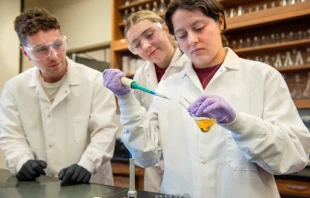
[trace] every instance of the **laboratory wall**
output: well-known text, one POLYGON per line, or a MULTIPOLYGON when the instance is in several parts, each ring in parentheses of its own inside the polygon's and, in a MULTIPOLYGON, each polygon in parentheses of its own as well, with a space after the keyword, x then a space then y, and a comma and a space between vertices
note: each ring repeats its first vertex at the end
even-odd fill
MULTIPOLYGON (((44 7, 57 16, 61 24, 62 33, 68 37, 69 49, 84 47, 104 42, 109 42, 111 39, 111 0, 55 0, 51 1, 35 0, 24 0, 24 9, 27 9, 35 7, 44 7)), ((16 16, 20 14, 21 6, 21 0, 0 0, 0 62, 0 93, 4 85, 5 81, 19 73, 19 59, 20 55, 18 38, 13 27, 13 22, 16 16)), ((22 71, 23 71, 32 66, 31 62, 27 60, 23 56, 22 65, 22 71)), ((0 168, 6 168, 3 152, 0 149, 0 168)))
MULTIPOLYGON (((0 35, 0 92, 2 91, 4 84, 7 80, 13 76, 17 75, 19 71, 19 44, 17 36, 14 32, 13 23, 15 16, 19 14, 21 9, 20 0, 0 0, 0 30, 1 28, 0 35)), ((5 163, 4 156, 2 150, 0 150, 0 168, 6 168, 5 163)))

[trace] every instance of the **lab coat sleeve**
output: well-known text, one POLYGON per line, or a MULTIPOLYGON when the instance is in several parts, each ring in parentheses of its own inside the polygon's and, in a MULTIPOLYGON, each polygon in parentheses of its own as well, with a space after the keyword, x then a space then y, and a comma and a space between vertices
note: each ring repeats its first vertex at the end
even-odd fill
POLYGON ((158 115, 155 112, 148 114, 144 107, 141 106, 138 100, 134 96, 133 92, 131 92, 123 96, 118 97, 118 101, 121 113, 121 124, 123 125, 124 129, 121 136, 122 140, 134 158, 137 165, 143 167, 148 167, 152 166, 160 161, 162 152, 159 145, 158 132, 158 122, 156 116, 158 115))
POLYGON ((97 168, 111 159, 113 155, 115 143, 115 137, 118 130, 117 120, 116 113, 116 104, 114 94, 103 85, 103 80, 100 74, 95 78, 95 90, 93 96, 91 111, 89 120, 88 131, 90 134, 90 142, 83 154, 78 164, 82 166, 88 170, 93 174, 97 168))
POLYGON ((310 150, 310 133, 304 125, 298 114, 297 110, 291 98, 289 91, 285 82, 281 75, 277 72, 270 72, 265 83, 265 93, 263 117, 261 118, 247 114, 242 112, 238 112, 236 121, 229 125, 223 126, 228 130, 232 131, 232 135, 238 146, 243 152, 249 161, 256 163, 271 174, 286 174, 296 172, 302 170, 308 162, 310 150))
MULTIPOLYGON (((138 101, 141 101, 142 100, 142 96, 141 91, 140 91, 133 89, 134 94, 138 101)), ((139 69, 135 74, 133 78, 134 81, 140 84, 140 82, 138 81, 140 81, 139 77, 141 72, 139 72, 139 69)))
POLYGON ((24 163, 30 159, 34 159, 34 155, 32 150, 29 146, 27 139, 22 126, 18 110, 15 101, 14 97, 18 97, 13 95, 11 85, 12 81, 8 81, 5 85, 1 95, 0 102, 0 144, 1 148, 4 152, 6 159, 6 164, 9 170, 12 174, 16 174, 20 169, 24 163))

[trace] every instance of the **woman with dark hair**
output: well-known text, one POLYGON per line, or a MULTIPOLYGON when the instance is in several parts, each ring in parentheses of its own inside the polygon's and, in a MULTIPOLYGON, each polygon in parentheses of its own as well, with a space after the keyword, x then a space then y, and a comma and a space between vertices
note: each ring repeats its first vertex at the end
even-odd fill
POLYGON ((128 88, 121 86, 119 76, 110 72, 105 73, 105 85, 114 92, 127 91, 117 96, 121 113, 121 122, 126 130, 122 133, 122 139, 140 166, 146 167, 156 163, 159 158, 164 157, 165 166, 162 187, 162 193, 177 194, 188 193, 193 197, 201 198, 230 197, 241 198, 246 197, 257 198, 266 197, 271 198, 280 197, 273 175, 293 173, 301 170, 307 165, 310 149, 310 135, 299 116, 286 84, 280 73, 272 67, 260 62, 242 59, 229 48, 223 45, 223 32, 226 27, 224 11, 221 5, 215 0, 175 0, 170 4, 165 17, 170 33, 174 34, 180 49, 189 57, 191 61, 182 72, 173 75, 159 84, 157 91, 169 97, 171 101, 158 98, 154 98, 148 115, 139 105, 128 88), (206 133, 202 133, 192 117, 214 118, 218 123, 206 133), (192 102, 185 110, 179 102, 183 103, 184 98, 192 102))

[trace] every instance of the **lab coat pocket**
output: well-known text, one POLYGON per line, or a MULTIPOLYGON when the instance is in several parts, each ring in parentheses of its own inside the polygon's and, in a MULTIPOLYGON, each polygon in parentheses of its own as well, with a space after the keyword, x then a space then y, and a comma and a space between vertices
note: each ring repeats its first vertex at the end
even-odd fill
POLYGON ((88 125, 89 117, 88 115, 84 115, 80 116, 77 116, 73 117, 73 123, 74 137, 75 141, 79 143, 80 142, 84 142, 87 134, 88 129, 88 125))
POLYGON ((231 134, 232 133, 228 131, 226 137, 226 161, 230 167, 237 171, 254 170, 256 170, 256 168, 255 164, 248 161, 245 156, 243 152, 238 148, 236 143, 233 138, 231 134))

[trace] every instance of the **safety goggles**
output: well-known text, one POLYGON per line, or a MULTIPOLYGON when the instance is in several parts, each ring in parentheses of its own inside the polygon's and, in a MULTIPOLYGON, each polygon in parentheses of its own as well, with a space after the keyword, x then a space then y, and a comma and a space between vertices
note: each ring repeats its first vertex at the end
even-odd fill
POLYGON ((138 52, 142 51, 144 43, 146 43, 150 44, 150 43, 158 38, 162 29, 162 24, 158 22, 156 22, 150 27, 145 30, 129 44, 128 48, 133 54, 137 55, 138 53, 138 52))
POLYGON ((33 46, 35 47, 30 47, 24 46, 24 49, 31 58, 35 60, 41 60, 50 57, 52 51, 54 51, 55 54, 59 54, 65 52, 67 48, 67 40, 66 42, 67 37, 65 36, 64 35, 62 39, 57 39, 56 41, 49 43, 41 45, 33 46))

